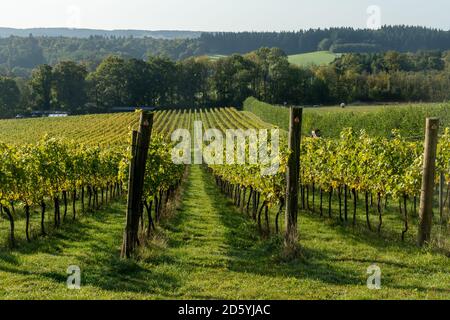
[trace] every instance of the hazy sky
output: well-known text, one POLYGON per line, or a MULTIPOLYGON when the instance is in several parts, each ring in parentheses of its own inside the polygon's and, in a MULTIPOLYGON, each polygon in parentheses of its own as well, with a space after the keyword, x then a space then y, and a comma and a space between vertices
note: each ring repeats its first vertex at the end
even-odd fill
POLYGON ((377 23, 390 24, 422 25, 446 29, 450 29, 450 0, 285 0, 0 0, 0 26, 20 28, 39 27, 66 27, 112 29, 135 29, 158 30, 162 29, 179 30, 218 31, 239 31, 243 30, 268 31, 293 30, 321 27, 340 26, 367 27, 367 21, 375 15, 377 23), (380 7, 380 14, 373 10, 368 15, 367 10, 372 4, 380 7))

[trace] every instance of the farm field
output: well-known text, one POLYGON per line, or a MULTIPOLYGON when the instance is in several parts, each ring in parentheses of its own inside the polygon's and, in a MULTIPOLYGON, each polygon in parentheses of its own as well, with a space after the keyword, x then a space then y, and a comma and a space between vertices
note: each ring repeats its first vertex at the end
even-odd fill
MULTIPOLYGON (((319 51, 315 52, 306 53, 290 55, 288 57, 289 62, 292 64, 303 67, 306 67, 314 65, 318 66, 323 65, 327 65, 334 61, 340 55, 338 54, 332 53, 328 51, 319 51)), ((227 55, 217 54, 212 55, 208 55, 208 58, 213 61, 228 57, 227 55)))
MULTIPOLYGON (((365 130, 370 136, 382 136, 387 137, 391 135, 392 129, 397 129, 403 136, 415 139, 423 139, 425 124, 425 118, 430 117, 439 117, 441 121, 441 128, 450 127, 450 103, 426 103, 424 104, 417 103, 413 104, 379 105, 371 106, 364 105, 360 106, 349 106, 345 108, 333 107, 305 108, 304 110, 303 135, 309 135, 312 130, 319 128, 324 136, 330 138, 338 138, 343 128, 350 127, 356 131, 365 130)), ((265 121, 286 130, 289 118, 289 110, 281 106, 273 106, 269 104, 261 102, 254 98, 250 98, 245 101, 243 110, 253 113, 265 121)))
MULTIPOLYGON (((422 249, 416 248, 417 215, 410 211, 410 229, 404 241, 400 241, 404 219, 398 212, 398 203, 390 198, 383 213, 383 225, 380 232, 367 230, 363 196, 358 197, 355 225, 350 221, 341 221, 338 193, 332 193, 331 217, 328 216, 328 201, 325 206, 326 214, 321 216, 318 207, 319 191, 309 188, 306 197, 307 208, 299 214, 299 231, 302 256, 294 261, 286 261, 280 253, 283 241, 281 236, 275 234, 276 205, 268 207, 267 224, 261 231, 261 224, 251 218, 254 205, 249 205, 249 214, 234 206, 235 198, 226 196, 211 172, 220 168, 200 166, 190 166, 173 207, 157 228, 147 246, 139 251, 135 260, 127 261, 119 259, 126 207, 124 198, 119 198, 92 212, 83 213, 76 221, 64 223, 61 228, 53 229, 49 220, 46 226, 50 236, 44 238, 39 235, 39 208, 33 208, 31 223, 32 242, 27 243, 24 233, 25 225, 22 209, 18 205, 16 221, 17 249, 8 249, 8 221, 2 216, 0 222, 0 298, 11 299, 274 299, 450 299, 449 229, 447 225, 439 225, 436 216, 433 245, 422 249), (83 274, 81 291, 69 291, 66 286, 66 268, 70 265, 80 265, 83 274), (374 262, 383 272, 383 290, 373 291, 366 289, 367 269, 374 262)), ((90 145, 127 146, 130 131, 138 122, 138 114, 109 115, 12 121, 0 121, 0 140, 12 144, 35 143, 46 134, 71 139, 90 145)), ((201 120, 207 128, 216 127, 222 130, 230 128, 270 128, 274 127, 248 111, 240 112, 233 108, 159 111, 155 116, 154 131, 160 133, 167 141, 176 128, 192 129, 193 121, 201 120)), ((369 218, 375 228, 379 220, 375 204, 370 210, 369 218)), ((278 225, 284 226, 282 216, 278 225)))
POLYGON ((214 55, 208 55, 208 58, 213 61, 219 60, 220 59, 228 57, 226 56, 228 55, 216 54, 214 55))
POLYGON ((335 60, 339 55, 326 51, 317 51, 319 52, 303 53, 304 54, 290 55, 288 58, 290 63, 300 66, 307 67, 305 66, 317 65, 317 66, 329 64, 335 60))

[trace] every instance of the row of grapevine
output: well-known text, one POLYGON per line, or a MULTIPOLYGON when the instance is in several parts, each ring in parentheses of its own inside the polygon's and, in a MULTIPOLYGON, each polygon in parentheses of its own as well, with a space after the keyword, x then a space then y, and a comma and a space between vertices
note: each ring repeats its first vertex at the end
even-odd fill
MULTIPOLYGON (((92 123, 86 123, 95 136, 102 136, 101 142, 96 144, 81 127, 74 140, 59 138, 44 137, 36 143, 30 144, 19 143, 13 144, 0 143, 0 214, 4 215, 9 222, 9 239, 11 247, 16 244, 15 233, 16 207, 22 207, 25 214, 25 234, 28 241, 32 239, 30 219, 35 209, 40 208, 40 234, 45 237, 49 223, 45 221, 48 208, 54 208, 54 228, 60 228, 61 222, 68 219, 68 208, 71 204, 72 221, 76 218, 77 208, 83 212, 99 209, 100 205, 120 196, 125 192, 128 175, 129 155, 127 139, 130 134, 130 129, 137 121, 138 117, 134 114, 119 114, 106 117, 100 116, 104 121, 97 121, 94 117, 92 123), (102 127, 105 123, 106 119, 111 122, 109 127, 102 127), (123 132, 124 128, 129 132, 126 136, 123 132), (63 204, 64 212, 60 209, 63 204)), ((149 220, 149 233, 154 224, 152 216, 152 205, 155 204, 154 216, 156 221, 160 220, 163 204, 163 198, 166 203, 180 182, 184 171, 184 167, 173 164, 171 158, 171 145, 165 140, 163 135, 153 134, 147 164, 147 174, 145 178, 145 197, 143 204, 147 209, 149 220)), ((180 124, 190 126, 189 112, 185 114, 183 119, 166 118, 165 113, 157 113, 155 117, 158 126, 170 124, 171 129, 180 124)), ((77 119, 67 119, 68 129, 75 123, 82 126, 77 119)), ((63 122, 58 129, 64 129, 63 122)), ((144 218, 141 225, 145 225, 144 218)))
POLYGON ((135 113, 117 113, 115 114, 90 115, 62 118, 43 118, 31 119, 9 120, 0 120, 0 141, 9 144, 33 144, 45 136, 65 138, 71 140, 79 141, 87 145, 100 145, 104 147, 126 143, 131 128, 136 126, 139 118, 135 113))
MULTIPOLYGON (((7 141, 17 138, 19 143, 0 144, 0 202, 11 225, 11 242, 14 242, 14 204, 22 204, 26 212, 26 235, 29 240, 29 207, 40 207, 44 219, 46 207, 50 204, 55 210, 55 228, 61 224, 60 201, 64 203, 64 218, 67 213, 67 199, 71 198, 75 215, 75 201, 80 200, 84 212, 84 197, 88 194, 88 208, 98 208, 99 198, 106 191, 106 199, 119 195, 127 177, 129 158, 127 148, 130 129, 137 124, 138 118, 136 114, 117 114, 52 120, 51 124, 57 124, 53 130, 59 130, 61 136, 71 136, 77 143, 62 139, 45 138, 34 144, 21 144, 28 138, 13 131, 7 133, 7 141), (84 123, 88 118, 93 121, 84 123), (89 135, 89 129, 94 138, 89 135)), ((345 129, 338 140, 304 138, 302 145, 301 205, 304 210, 316 211, 316 197, 319 192, 319 214, 324 215, 324 197, 328 197, 328 216, 332 215, 332 199, 339 200, 339 218, 343 221, 348 221, 348 198, 353 200, 353 223, 356 223, 356 200, 365 197, 367 226, 372 229, 369 213, 369 206, 375 203, 378 211, 378 232, 382 228, 384 203, 388 198, 399 200, 405 226, 402 233, 403 237, 408 230, 408 214, 406 202, 410 199, 415 200, 420 193, 423 148, 422 143, 408 141, 394 131, 392 139, 374 138, 363 132, 357 133, 350 129, 345 129), (310 200, 312 194, 312 206, 310 200)), ((194 121, 202 121, 205 128, 228 129, 273 128, 251 114, 230 108, 216 109, 178 110, 156 112, 154 130, 162 136, 153 134, 145 180, 145 194, 142 211, 147 210, 148 215, 147 232, 151 232, 155 222, 161 218, 161 208, 174 192, 182 177, 185 167, 172 164, 170 138, 172 131, 179 128, 192 130, 194 121)), ((285 173, 288 156, 285 140, 286 136, 282 134, 281 152, 278 158, 280 168, 276 175, 261 176, 263 165, 211 165, 209 169, 215 175, 217 183, 223 191, 232 197, 242 211, 246 210, 261 225, 263 212, 268 227, 269 223, 268 210, 277 205, 278 213, 275 219, 276 232, 279 230, 279 220, 285 201, 285 173)), ((448 128, 440 140, 438 154, 438 171, 446 174, 450 186, 450 132, 448 128)), ((31 121, 26 124, 38 131, 38 125, 31 121)), ((144 230, 146 224, 142 213, 142 225, 144 230)), ((40 233, 45 234, 43 220, 40 233)), ((39 123, 43 124, 48 121, 39 119, 39 123)))
MULTIPOLYGON (((383 209, 388 198, 401 200, 400 205, 404 221, 403 240, 408 228, 407 200, 412 199, 416 202, 421 190, 423 163, 423 144, 419 142, 410 142, 394 131, 391 139, 369 137, 365 132, 356 133, 351 129, 344 129, 339 140, 306 139, 303 145, 302 161, 303 169, 301 182, 303 187, 307 194, 311 188, 314 195, 316 186, 321 192, 320 206, 320 213, 323 214, 322 197, 322 191, 330 194, 336 189, 339 200, 339 217, 341 221, 348 221, 348 210, 347 199, 350 191, 354 201, 353 212, 353 224, 356 224, 356 201, 359 194, 364 194, 367 226, 372 229, 369 217, 369 202, 372 202, 372 195, 376 195, 377 209, 379 218, 377 230, 381 231, 383 220, 383 209), (344 198, 344 212, 342 212, 342 194, 344 198)), ((436 183, 441 172, 450 178, 450 130, 446 129, 440 140, 438 154, 436 183)), ((302 196, 303 207, 314 210, 314 197, 312 209, 309 204, 305 204, 302 196)))
MULTIPOLYGON (((185 170, 185 166, 174 164, 172 160, 172 145, 168 143, 163 135, 154 135, 150 144, 146 164, 144 180, 144 191, 140 209, 140 220, 141 230, 146 231, 147 237, 150 237, 152 230, 155 230, 155 224, 161 220, 164 205, 168 203, 181 183, 185 170), (147 216, 147 223, 144 217, 144 209, 146 210, 147 216), (152 216, 153 211, 154 206, 154 217, 152 216)), ((121 162, 119 174, 120 179, 126 185, 129 173, 129 165, 130 157, 121 162)))
MULTIPOLYGON (((223 192, 232 198, 236 205, 243 211, 245 210, 261 225, 262 214, 264 210, 266 221, 268 225, 268 209, 277 204, 281 205, 278 211, 276 222, 276 228, 278 231, 278 218, 284 205, 285 176, 288 158, 286 146, 282 145, 281 153, 277 160, 279 161, 279 170, 276 175, 262 176, 261 172, 265 169, 266 165, 261 164, 245 165, 234 164, 210 165, 209 168, 214 175, 217 184, 223 192), (252 208, 252 212, 250 214, 250 208, 252 208)), ((215 110, 210 114, 210 119, 211 127, 215 127, 223 132, 228 129, 269 129, 271 126, 259 120, 238 112, 234 109, 227 108, 215 110)), ((246 154, 249 154, 249 145, 247 140, 246 149, 246 154)))
POLYGON ((121 186, 119 179, 119 164, 124 155, 120 150, 112 148, 104 149, 55 138, 44 138, 34 145, 12 146, 0 143, 0 203, 10 222, 10 245, 15 246, 14 227, 14 203, 22 203, 25 210, 26 220, 26 238, 30 242, 30 218, 31 206, 41 206, 41 234, 46 236, 45 223, 45 214, 48 200, 52 202, 54 209, 54 225, 57 229, 61 224, 60 200, 64 201, 64 209, 63 220, 67 219, 68 205, 68 194, 72 199, 72 219, 76 219, 76 207, 75 203, 79 190, 83 211, 85 206, 85 190, 88 194, 88 205, 89 209, 99 208, 99 195, 101 194, 102 202, 109 197, 117 196, 120 192, 121 186))
MULTIPOLYGON (((356 224, 357 201, 362 193, 365 199, 366 220, 368 228, 372 230, 368 206, 373 206, 375 196, 378 218, 377 231, 381 232, 383 221, 383 211, 388 199, 395 199, 399 201, 399 206, 404 224, 402 235, 403 240, 409 228, 407 201, 414 200, 414 208, 421 189, 423 158, 423 144, 419 142, 410 142, 394 131, 391 139, 369 137, 365 132, 356 133, 351 129, 345 129, 338 140, 304 138, 302 143, 301 164, 301 205, 304 210, 316 211, 315 198, 318 190, 320 199, 320 215, 324 213, 324 196, 328 195, 328 215, 332 215, 332 199, 337 198, 339 202, 339 217, 341 221, 348 221, 348 198, 353 199, 353 224, 356 224), (312 194, 312 207, 309 203, 312 194)), ((285 170, 288 156, 285 148, 279 157, 280 169, 276 175, 264 177, 260 175, 261 169, 260 165, 213 165, 209 167, 223 191, 232 197, 238 206, 245 207, 248 213, 251 202, 253 209, 252 216, 261 226, 261 215, 265 208, 267 225, 268 223, 267 212, 269 208, 278 204, 280 208, 274 222, 278 231, 279 217, 285 203, 285 170)), ((440 139, 437 164, 438 173, 444 173, 450 185, 450 130, 446 129, 444 134, 440 139)), ((219 128, 223 130, 231 125, 228 117, 221 115, 219 128)))

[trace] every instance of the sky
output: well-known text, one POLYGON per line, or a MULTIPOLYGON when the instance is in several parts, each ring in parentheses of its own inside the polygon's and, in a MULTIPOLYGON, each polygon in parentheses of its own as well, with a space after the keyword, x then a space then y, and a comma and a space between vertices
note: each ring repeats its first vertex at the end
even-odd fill
POLYGON ((450 30, 450 20, 448 16, 450 10, 450 1, 445 0, 280 0, 0 0, 0 27, 24 28, 43 27, 93 28, 100 29, 186 30, 201 31, 289 31, 302 29, 346 26, 360 28, 376 28, 382 25, 402 24, 411 25, 419 25, 450 30))

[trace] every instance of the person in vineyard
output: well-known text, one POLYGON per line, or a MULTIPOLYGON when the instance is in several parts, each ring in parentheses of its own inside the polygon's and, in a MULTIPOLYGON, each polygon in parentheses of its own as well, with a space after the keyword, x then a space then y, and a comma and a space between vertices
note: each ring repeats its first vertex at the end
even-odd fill
POLYGON ((311 138, 321 138, 321 133, 320 129, 314 129, 311 134, 311 138))

